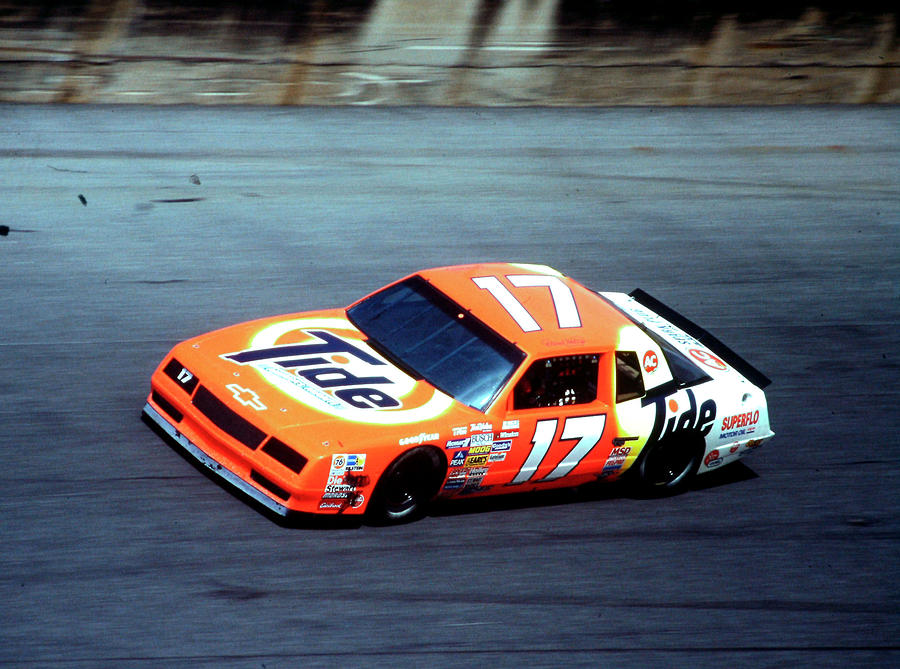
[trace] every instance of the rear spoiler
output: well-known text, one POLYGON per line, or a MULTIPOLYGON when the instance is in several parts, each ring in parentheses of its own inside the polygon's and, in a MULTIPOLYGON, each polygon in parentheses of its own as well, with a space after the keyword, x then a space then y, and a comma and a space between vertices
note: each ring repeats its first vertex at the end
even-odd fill
POLYGON ((770 379, 710 333, 639 288, 628 294, 633 299, 650 310, 654 312, 699 341, 751 382, 762 390, 772 383, 770 379))

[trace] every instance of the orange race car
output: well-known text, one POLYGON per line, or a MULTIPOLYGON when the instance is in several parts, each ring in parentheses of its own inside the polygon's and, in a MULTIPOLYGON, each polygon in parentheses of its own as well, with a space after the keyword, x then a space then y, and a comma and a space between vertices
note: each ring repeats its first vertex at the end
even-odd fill
POLYGON ((491 263, 431 269, 404 278, 343 309, 290 314, 231 326, 178 344, 154 373, 144 416, 209 469, 275 513, 366 514, 374 522, 398 522, 421 516, 431 499, 532 491, 615 479, 633 469, 636 481, 651 491, 669 493, 681 490, 696 473, 709 471, 749 453, 772 437, 763 389, 770 381, 711 335, 645 293, 596 293, 547 266, 491 263))

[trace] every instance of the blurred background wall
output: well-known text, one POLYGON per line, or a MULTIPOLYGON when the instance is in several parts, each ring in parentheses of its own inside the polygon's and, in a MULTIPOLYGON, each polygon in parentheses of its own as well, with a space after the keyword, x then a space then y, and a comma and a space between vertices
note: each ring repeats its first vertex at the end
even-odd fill
POLYGON ((264 104, 269 105, 625 105, 900 103, 895 3, 876 1, 745 2, 617 0, 316 0, 235 2, 203 0, 38 0, 23 3, 0 0, 0 101, 38 103, 264 104))

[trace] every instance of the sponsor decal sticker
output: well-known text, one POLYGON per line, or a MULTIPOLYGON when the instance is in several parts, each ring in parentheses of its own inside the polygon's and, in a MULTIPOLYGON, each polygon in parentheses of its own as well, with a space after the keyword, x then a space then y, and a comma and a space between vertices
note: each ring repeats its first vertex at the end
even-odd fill
POLYGON ((469 438, 461 438, 459 439, 454 439, 446 441, 446 449, 457 449, 464 448, 468 447, 470 442, 469 438))
POLYGON ((701 403, 698 409, 696 398, 692 390, 685 389, 689 404, 687 409, 679 414, 680 407, 674 399, 665 400, 663 396, 642 399, 642 407, 653 403, 656 408, 656 414, 648 445, 669 438, 676 438, 689 437, 691 433, 704 437, 712 430, 715 422, 717 408, 714 400, 708 399, 701 403), (668 417, 668 413, 675 414, 668 417))
POLYGON ((717 449, 714 449, 707 454, 705 458, 704 463, 706 467, 711 469, 719 466, 723 463, 723 459, 717 449))
POLYGON ((760 417, 759 411, 755 410, 726 417, 722 420, 720 439, 727 439, 741 436, 754 434, 756 430, 755 426, 758 422, 760 417))
POLYGON ((518 430, 520 426, 520 423, 518 419, 513 420, 507 420, 503 421, 501 429, 504 430, 518 430))
POLYGON ((452 435, 455 437, 462 437, 468 434, 468 429, 466 425, 461 427, 452 427, 452 435))
POLYGON ((686 409, 673 398, 666 399, 663 395, 641 399, 643 407, 655 405, 655 419, 645 449, 656 443, 671 440, 675 442, 690 441, 706 437, 712 430, 716 422, 717 406, 714 400, 708 399, 698 405, 694 392, 690 388, 683 391, 687 397, 688 405, 686 409))
POLYGON ((756 424, 759 420, 760 414, 758 410, 757 410, 725 417, 722 422, 722 429, 723 431, 735 428, 738 428, 756 424))
POLYGON ((494 441, 490 450, 494 452, 509 451, 511 447, 511 440, 507 440, 503 441, 494 441))
POLYGON ((346 456, 345 471, 361 471, 364 469, 366 458, 366 454, 350 454, 346 456))
POLYGON ((449 464, 450 467, 459 467, 464 465, 466 458, 467 450, 460 450, 455 453, 449 464))
POLYGON ((338 318, 302 318, 278 322, 263 328, 252 338, 249 348, 220 356, 234 364, 254 368, 265 381, 293 399, 321 412, 354 422, 387 425, 398 425, 419 422, 440 416, 450 408, 453 399, 439 391, 432 389, 416 391, 419 383, 382 358, 362 340, 338 335, 335 331, 358 332, 348 321, 338 318), (281 343, 286 336, 290 343, 281 343))
POLYGON ((472 492, 476 489, 480 489, 483 478, 489 471, 487 467, 477 467, 479 468, 461 469, 452 469, 443 487, 443 491, 463 491, 472 492))
POLYGON ((690 355, 697 361, 714 370, 723 371, 727 369, 727 365, 719 358, 710 352, 702 349, 693 348, 689 350, 690 355))
POLYGON ((431 441, 435 441, 439 440, 439 433, 427 433, 423 432, 419 434, 409 437, 403 438, 399 440, 399 445, 403 446, 406 445, 416 445, 431 441))
POLYGON ((647 351, 643 357, 643 367, 646 373, 653 373, 657 368, 659 363, 657 354, 652 351, 647 351))
POLYGON ((631 451, 631 447, 623 446, 613 448, 608 457, 601 472, 601 477, 608 476, 621 470, 627 458, 631 451))
POLYGON ((337 508, 329 504, 337 504, 341 508, 351 507, 358 508, 364 503, 365 498, 358 490, 359 485, 365 485, 368 478, 354 473, 364 470, 366 458, 366 454, 333 454, 330 471, 319 508, 323 510, 337 508), (328 500, 341 500, 333 502, 328 500))
POLYGON ((655 329, 677 343, 684 345, 698 345, 699 343, 696 339, 676 327, 660 316, 652 312, 645 309, 632 299, 625 303, 619 305, 638 319, 643 322, 650 325, 655 329))
POLYGON ((488 461, 489 456, 486 454, 482 455, 475 455, 466 457, 464 466, 468 468, 471 467, 480 466, 486 464, 488 461))
POLYGON ((486 422, 481 422, 479 423, 472 423, 470 426, 470 432, 493 432, 493 424, 486 422))
POLYGON ((366 454, 332 454, 331 472, 354 471, 361 471, 365 468, 366 454))
POLYGON ((489 445, 493 443, 493 433, 491 432, 484 434, 486 433, 475 434, 471 435, 470 440, 471 446, 489 445))

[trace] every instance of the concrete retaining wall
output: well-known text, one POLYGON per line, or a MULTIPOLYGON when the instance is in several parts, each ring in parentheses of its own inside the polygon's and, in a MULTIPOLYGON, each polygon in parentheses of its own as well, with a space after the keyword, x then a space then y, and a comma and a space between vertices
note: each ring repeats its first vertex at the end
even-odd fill
POLYGON ((572 2, 561 0, 324 0, 242 3, 158 0, 110 0, 15 3, 0 1, 0 101, 36 103, 99 103, 337 105, 343 104, 428 105, 623 105, 900 103, 900 59, 896 42, 896 13, 888 3, 864 3, 856 14, 783 3, 779 12, 728 11, 728 3, 572 2))

